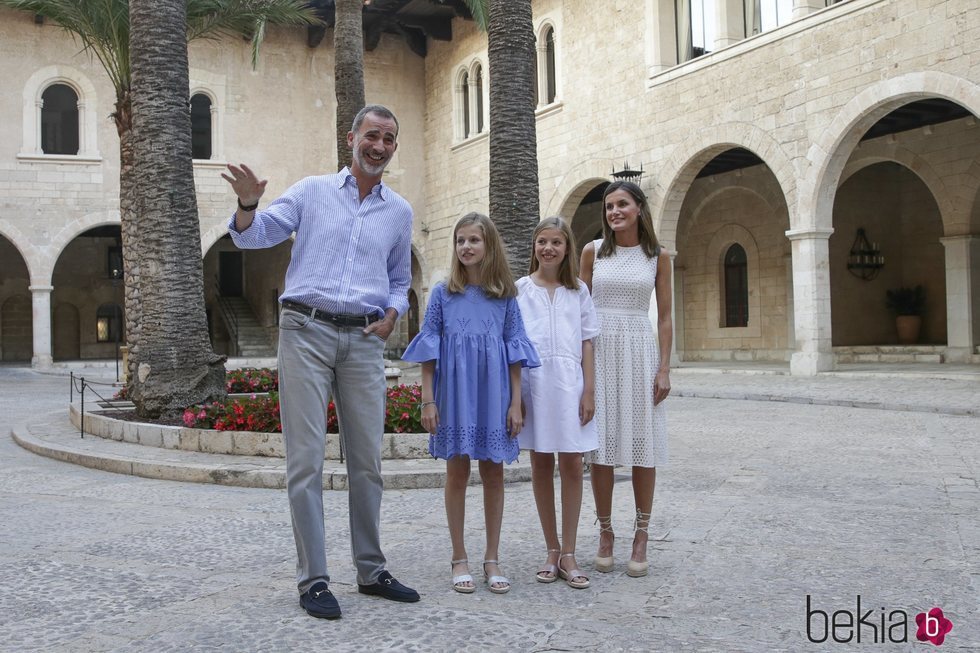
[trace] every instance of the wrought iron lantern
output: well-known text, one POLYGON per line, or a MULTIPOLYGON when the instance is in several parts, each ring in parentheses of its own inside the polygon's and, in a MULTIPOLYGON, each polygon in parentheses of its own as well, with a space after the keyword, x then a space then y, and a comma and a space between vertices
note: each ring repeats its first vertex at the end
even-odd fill
POLYGON ((847 269, 856 276, 864 280, 874 280, 884 265, 885 259, 876 244, 869 241, 863 228, 858 228, 855 239, 850 250, 847 263, 847 269))
POLYGON ((611 176, 618 181, 629 181, 638 185, 643 174, 642 163, 639 170, 634 170, 630 168, 628 162, 624 162, 622 170, 612 172, 611 176))

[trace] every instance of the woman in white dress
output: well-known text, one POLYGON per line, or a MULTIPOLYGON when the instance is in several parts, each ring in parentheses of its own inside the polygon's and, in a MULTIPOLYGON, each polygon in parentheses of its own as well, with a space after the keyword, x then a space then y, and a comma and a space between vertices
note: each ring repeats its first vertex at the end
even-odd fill
POLYGON ((536 574, 537 582, 550 583, 562 578, 572 589, 588 588, 590 580, 578 567, 575 557, 576 540, 583 488, 583 453, 595 450, 599 443, 594 421, 594 371, 592 339, 598 334, 598 321, 588 289, 577 277, 574 238, 568 226, 561 218, 553 217, 540 221, 532 236, 533 254, 529 275, 517 281, 518 300, 528 336, 541 356, 541 368, 522 370, 523 403, 527 412, 519 440, 521 448, 531 450, 532 485, 547 548, 547 561, 536 574), (556 453, 561 484, 562 533, 560 542, 556 523, 554 473, 556 453))
POLYGON ((596 371, 596 420, 599 437, 599 450, 585 457, 592 467, 591 477, 600 532, 599 547, 594 563, 597 571, 608 572, 614 568, 614 534, 611 523, 615 465, 631 466, 635 508, 634 537, 626 574, 636 577, 648 574, 647 549, 649 524, 658 465, 666 464, 668 458, 666 420, 662 403, 670 391, 669 364, 673 328, 671 314, 672 294, 670 257, 657 242, 646 197, 636 183, 617 181, 607 186, 603 198, 603 238, 584 246, 581 262, 581 276, 591 289, 602 331, 595 343, 596 371), (650 298, 655 291, 657 300, 657 333, 654 337, 648 315, 650 298))

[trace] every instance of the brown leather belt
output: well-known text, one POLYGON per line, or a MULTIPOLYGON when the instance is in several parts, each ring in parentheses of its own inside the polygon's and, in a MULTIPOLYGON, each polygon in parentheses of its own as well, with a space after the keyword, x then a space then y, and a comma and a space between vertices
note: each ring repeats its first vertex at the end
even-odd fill
POLYGON ((371 315, 358 315, 332 314, 325 311, 304 305, 300 303, 284 299, 281 303, 283 309, 289 309, 309 316, 316 320, 334 325, 340 327, 365 327, 381 318, 375 314, 371 315))

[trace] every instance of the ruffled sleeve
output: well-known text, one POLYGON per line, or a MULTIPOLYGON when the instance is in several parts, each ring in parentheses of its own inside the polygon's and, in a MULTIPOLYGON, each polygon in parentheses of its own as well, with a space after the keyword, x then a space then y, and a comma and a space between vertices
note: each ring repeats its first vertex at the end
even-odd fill
POLYGON ((431 295, 420 332, 415 336, 406 349, 402 356, 402 360, 413 362, 425 362, 435 360, 439 360, 443 330, 443 316, 444 284, 439 283, 434 289, 431 295))
POLYGON ((581 309, 581 336, 583 341, 592 339, 596 337, 600 334, 600 327, 593 300, 587 286, 583 281, 579 280, 579 289, 578 291, 581 309))
POLYGON ((506 348, 508 364, 522 362, 522 367, 529 368, 541 367, 541 362, 537 351, 527 335, 517 298, 507 298, 507 302, 503 337, 506 348))

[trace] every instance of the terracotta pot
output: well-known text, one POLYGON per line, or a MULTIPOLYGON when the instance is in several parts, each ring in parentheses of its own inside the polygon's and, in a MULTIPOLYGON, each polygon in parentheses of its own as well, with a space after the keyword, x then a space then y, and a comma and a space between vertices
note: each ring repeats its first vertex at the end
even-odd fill
POLYGON ((899 344, 908 345, 916 344, 919 339, 922 317, 915 315, 901 315, 896 317, 896 326, 899 344))

